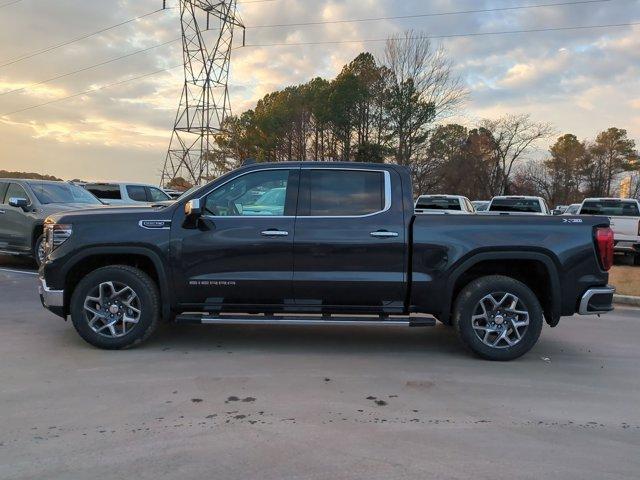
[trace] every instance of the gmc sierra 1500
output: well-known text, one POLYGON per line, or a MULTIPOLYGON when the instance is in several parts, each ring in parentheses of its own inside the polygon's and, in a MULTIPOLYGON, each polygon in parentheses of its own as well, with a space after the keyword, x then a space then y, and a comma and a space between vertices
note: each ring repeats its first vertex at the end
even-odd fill
POLYGON ((65 319, 69 314, 78 333, 92 345, 110 349, 130 347, 149 337, 159 320, 219 324, 431 325, 436 320, 456 328, 463 343, 483 358, 508 361, 525 353, 537 342, 544 321, 554 327, 563 315, 603 313, 612 310, 613 288, 606 285, 613 254, 613 237, 607 217, 499 216, 448 216, 414 215, 410 174, 405 168, 386 164, 292 162, 255 164, 233 171, 168 206, 98 209, 53 215, 46 220, 46 258, 39 271, 40 293, 44 306, 65 319))

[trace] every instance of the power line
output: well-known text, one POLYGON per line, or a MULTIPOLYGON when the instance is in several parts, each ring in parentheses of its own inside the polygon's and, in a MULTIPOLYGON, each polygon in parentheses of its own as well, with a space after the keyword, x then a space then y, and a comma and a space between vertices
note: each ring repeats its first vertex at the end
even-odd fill
POLYGON ((139 50, 120 56, 76 70, 54 76, 48 79, 37 82, 25 87, 18 88, 10 91, 0 93, 1 96, 24 91, 36 86, 49 83, 57 80, 90 70, 127 58, 143 53, 174 43, 180 40, 180 37, 172 40, 139 50))
POLYGON ((419 14, 412 14, 396 16, 390 16, 336 20, 316 21, 280 24, 272 24, 247 26, 246 29, 272 28, 276 28, 298 26, 308 26, 332 24, 372 22, 376 21, 406 19, 457 15, 494 12, 541 8, 548 7, 581 5, 612 2, 614 0, 577 0, 575 1, 568 1, 556 3, 548 3, 491 8, 431 13, 419 14))
POLYGON ((128 79, 107 84, 80 92, 46 102, 34 105, 2 114, 0 116, 7 116, 23 112, 69 99, 93 93, 112 87, 121 85, 165 72, 183 66, 182 64, 170 67, 144 74, 128 79))
MULTIPOLYGON (((640 25, 640 21, 626 23, 565 27, 554 27, 534 29, 513 30, 493 32, 481 32, 435 35, 423 35, 407 37, 406 40, 435 39, 440 39, 464 37, 495 36, 513 34, 538 33, 560 31, 570 31, 592 29, 613 28, 640 25)), ((375 38, 373 39, 358 39, 327 41, 291 42, 286 42, 262 44, 248 44, 241 48, 260 48, 282 46, 296 46, 321 45, 359 43, 376 42, 385 42, 390 38, 375 38)))
POLYGON ((88 33, 57 44, 52 45, 39 50, 32 51, 32 52, 10 60, 0 65, 1 68, 20 62, 51 51, 77 42, 105 32, 155 14, 163 10, 162 8, 157 10, 153 11, 124 21, 98 30, 93 32, 88 33))
POLYGON ((24 0, 16 0, 1 4, 0 5, 0 9, 6 7, 22 2, 24 0))

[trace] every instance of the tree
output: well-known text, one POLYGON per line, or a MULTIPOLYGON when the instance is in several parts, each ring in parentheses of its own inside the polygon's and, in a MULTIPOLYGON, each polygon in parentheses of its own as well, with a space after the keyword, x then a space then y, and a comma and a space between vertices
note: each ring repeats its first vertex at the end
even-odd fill
POLYGON ((165 184, 165 188, 170 189, 174 189, 180 191, 185 191, 192 187, 192 184, 182 177, 176 177, 171 180, 165 184))
POLYGON ((442 47, 434 49, 429 39, 424 35, 408 30, 403 34, 392 37, 387 41, 382 63, 388 71, 387 80, 385 114, 397 164, 408 166, 416 165, 413 169, 414 177, 421 176, 419 165, 424 165, 427 152, 425 147, 429 134, 429 126, 436 120, 452 113, 463 101, 467 93, 460 78, 453 73, 452 64, 442 47))
POLYGON ((635 142, 627 137, 627 130, 612 127, 598 134, 594 143, 588 146, 588 150, 591 160, 585 171, 587 179, 587 193, 592 196, 612 196, 614 180, 620 173, 638 168, 638 153, 635 149, 635 142))
POLYGON ((567 205, 579 201, 581 196, 580 188, 583 174, 587 163, 586 147, 585 142, 580 142, 574 134, 565 134, 557 139, 555 143, 550 149, 551 157, 545 161, 543 165, 547 171, 545 177, 549 179, 549 184, 546 189, 548 194, 547 199, 554 205, 562 204, 567 205))
POLYGON ((508 193, 509 183, 515 166, 523 159, 525 155, 539 140, 547 138, 553 134, 553 127, 548 123, 541 123, 532 121, 529 115, 509 115, 493 120, 486 119, 481 122, 481 127, 491 134, 496 154, 494 170, 501 176, 498 186, 497 194, 503 194, 508 193))

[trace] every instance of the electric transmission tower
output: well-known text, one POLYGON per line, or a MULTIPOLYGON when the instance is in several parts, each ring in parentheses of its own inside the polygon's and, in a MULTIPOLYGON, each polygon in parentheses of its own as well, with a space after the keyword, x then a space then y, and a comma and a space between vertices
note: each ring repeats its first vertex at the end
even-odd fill
MULTIPOLYGON (((244 45, 244 27, 236 12, 236 0, 179 0, 184 66, 184 85, 162 174, 161 185, 177 177, 182 177, 195 185, 217 173, 213 164, 219 154, 215 151, 214 136, 221 131, 224 120, 230 113, 228 86, 229 67, 235 27, 242 28, 242 40, 244 45)), ((162 5, 167 8, 165 0, 162 5)))

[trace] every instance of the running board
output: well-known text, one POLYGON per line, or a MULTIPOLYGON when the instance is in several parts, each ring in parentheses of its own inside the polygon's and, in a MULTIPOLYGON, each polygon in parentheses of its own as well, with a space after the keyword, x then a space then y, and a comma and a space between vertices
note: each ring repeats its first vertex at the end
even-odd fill
POLYGON ((436 320, 432 317, 379 317, 375 320, 371 317, 347 317, 333 316, 313 317, 245 315, 218 315, 196 314, 183 314, 176 317, 175 322, 182 324, 204 324, 227 325, 262 325, 317 326, 321 325, 330 326, 395 326, 426 327, 435 326, 436 320))

